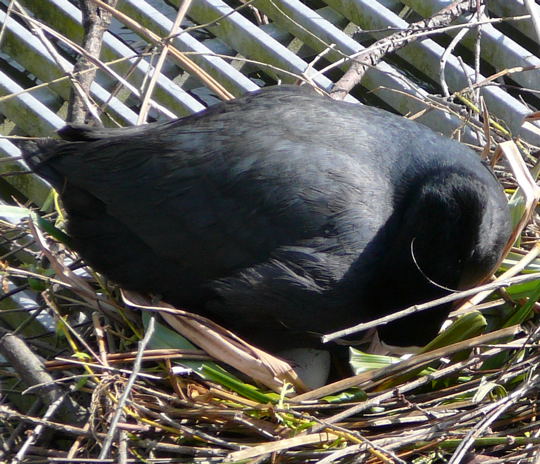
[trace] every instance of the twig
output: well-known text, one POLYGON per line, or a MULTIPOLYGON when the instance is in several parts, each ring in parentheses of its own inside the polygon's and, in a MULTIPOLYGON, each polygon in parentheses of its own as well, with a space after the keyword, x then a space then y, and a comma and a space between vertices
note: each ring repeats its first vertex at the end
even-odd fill
POLYGON ((149 320, 145 335, 139 345, 138 353, 133 366, 133 371, 127 383, 123 393, 117 405, 116 411, 110 425, 110 429, 104 442, 98 459, 105 459, 107 456, 113 441, 120 418, 123 413, 123 409, 128 397, 140 371, 144 352, 146 347, 150 340, 154 332, 155 322, 155 317, 153 314, 149 319, 149 320))
POLYGON ((57 385, 52 377, 46 371, 42 363, 22 339, 11 333, 4 333, 0 339, 0 354, 6 359, 19 375, 26 386, 30 387, 35 386, 39 386, 39 393, 40 397, 47 405, 51 406, 61 399, 59 405, 54 408, 55 412, 61 404, 63 406, 59 411, 60 417, 76 423, 82 421, 82 412, 71 399, 65 397, 65 390, 57 385))
MULTIPOLYGON (((228 100, 233 98, 232 94, 228 91, 215 79, 208 73, 187 57, 185 53, 182 53, 174 47, 170 46, 169 52, 180 64, 185 70, 197 76, 204 81, 206 85, 224 100, 228 100)), ((102 0, 90 0, 101 7, 108 10, 115 18, 122 22, 135 31, 140 34, 153 44, 160 45, 162 38, 155 34, 151 31, 141 26, 135 21, 111 6, 107 4, 102 0)))
MULTIPOLYGON (((49 421, 39 418, 32 417, 18 412, 5 406, 0 406, 0 418, 3 420, 15 420, 18 422, 27 423, 35 426, 42 425, 48 428, 63 434, 93 438, 91 437, 105 438, 105 434, 89 430, 88 428, 81 428, 49 421)), ((224 450, 177 445, 169 443, 160 443, 149 439, 137 440, 132 441, 142 447, 148 447, 173 453, 184 454, 192 456, 221 456, 227 453, 224 450)), ((108 460, 105 462, 113 462, 113 460, 108 460)), ((83 462, 88 463, 87 459, 83 462)), ((68 462, 75 462, 75 460, 68 462)))
MULTIPOLYGON (((93 67, 92 62, 88 60, 87 56, 89 55, 99 60, 101 49, 103 36, 107 30, 111 22, 112 16, 108 11, 100 8, 90 0, 80 0, 79 3, 83 18, 84 36, 82 46, 86 51, 88 55, 81 54, 74 67, 72 72, 79 73, 76 78, 78 82, 80 91, 73 91, 69 103, 67 120, 74 123, 87 123, 89 115, 96 116, 87 110, 87 106, 85 100, 90 93, 90 88, 95 78, 96 70, 85 72, 93 67)), ((117 0, 105 0, 109 6, 115 7, 117 0)))
MULTIPOLYGON (((68 76, 72 84, 72 95, 79 99, 79 103, 81 110, 93 115, 96 119, 100 119, 96 112, 96 108, 91 100, 89 92, 83 88, 80 81, 72 74, 72 70, 63 57, 59 53, 51 42, 44 33, 42 25, 32 18, 18 2, 14 2, 17 7, 17 13, 27 21, 31 30, 39 39, 50 55, 55 61, 59 69, 62 69, 68 76)), ((80 74, 78 79, 85 79, 80 74)))
POLYGON ((446 82, 445 73, 446 64, 449 56, 451 55, 455 48, 464 36, 468 33, 468 29, 461 29, 452 40, 443 53, 440 59, 440 63, 439 74, 442 91, 444 97, 449 98, 450 94, 448 86, 446 82))
MULTIPOLYGON (((144 361, 156 360, 175 359, 202 360, 211 360, 213 359, 201 350, 195 349, 151 349, 144 352, 144 361)), ((110 364, 128 363, 134 361, 138 352, 119 352, 117 353, 110 353, 106 354, 106 362, 102 353, 100 369, 109 369, 110 364)), ((44 363, 47 370, 59 370, 68 369, 72 363, 85 364, 96 366, 98 364, 92 364, 87 361, 82 361, 74 356, 69 358, 65 357, 58 357, 53 360, 47 361, 44 363)), ((117 372, 131 373, 131 371, 123 370, 117 372)), ((158 378, 160 377, 152 376, 150 378, 158 378)))
POLYGON ((125 430, 120 430, 119 432, 118 457, 118 463, 121 464, 126 464, 128 461, 128 453, 127 451, 128 447, 128 443, 127 434, 125 430))
MULTIPOLYGON (((8 22, 9 21, 5 20, 0 29, 0 49, 5 36, 5 32, 7 28, 8 22)), ((14 0, 10 0, 9 4, 5 13, 6 15, 6 19, 9 18, 13 9, 15 2, 14 0)))
MULTIPOLYGON (((392 390, 387 391, 368 400, 357 404, 325 420, 325 423, 330 424, 341 421, 351 416, 376 406, 380 405, 383 401, 399 395, 408 392, 433 381, 451 375, 477 363, 479 360, 486 359, 498 353, 499 349, 492 349, 466 360, 436 371, 402 385, 392 390)), ((323 425, 313 426, 310 432, 313 432, 324 429, 323 425)))
MULTIPOLYGON (((72 78, 86 73, 91 72, 95 69, 100 69, 108 73, 115 81, 119 82, 137 97, 142 98, 141 94, 138 89, 111 68, 109 65, 134 58, 132 57, 123 57, 119 59, 111 61, 106 64, 96 58, 91 56, 81 47, 58 32, 24 13, 16 12, 16 13, 30 23, 36 26, 42 36, 41 29, 60 41, 65 45, 81 55, 84 55, 87 60, 91 62, 94 66, 81 72, 73 73, 68 69, 63 66, 59 66, 71 76, 56 79, 44 84, 36 86, 18 93, 8 95, 4 97, 0 97, 0 101, 17 96, 31 90, 35 90, 41 87, 70 78, 75 88, 79 85, 78 81, 72 78)), ((152 105, 162 113, 171 118, 176 117, 173 113, 163 106, 153 101, 152 105)), ((87 108, 92 111, 93 106, 91 105, 87 108)), ((53 49, 53 56, 58 53, 53 49)), ((87 95, 83 93, 83 98, 86 99, 87 95)))
POLYGON ((108 356, 105 339, 104 340, 105 329, 100 320, 101 315, 97 312, 92 312, 92 320, 96 336, 100 358, 100 363, 105 367, 109 367, 108 356))
MULTIPOLYGON (((69 459, 72 459, 76 457, 79 451, 81 444, 84 440, 84 435, 78 435, 73 442, 70 448, 66 457, 69 459)), ((89 420, 84 426, 83 430, 88 433, 91 428, 91 424, 89 420)))
MULTIPOLYGON (((395 453, 379 445, 363 436, 358 432, 351 431, 335 424, 330 424, 325 421, 312 416, 310 419, 316 421, 320 424, 325 427, 326 430, 332 430, 358 439, 359 443, 365 444, 368 450, 373 451, 387 455, 394 461, 399 464, 406 464, 406 462, 398 457, 395 453)), ((318 464, 323 464, 327 462, 332 462, 335 455, 335 453, 320 461, 318 464)))
POLYGON ((247 459, 274 452, 286 450, 297 446, 330 442, 335 440, 340 437, 332 433, 322 432, 324 433, 316 433, 278 440, 280 441, 269 442, 242 450, 233 452, 228 455, 223 462, 233 462, 247 459))
MULTIPOLYGON (((177 429, 178 431, 216 445, 235 450, 240 450, 241 446, 235 443, 232 443, 220 438, 208 434, 196 428, 193 428, 172 419, 166 414, 162 412, 156 412, 140 404, 131 403, 132 407, 144 412, 149 416, 159 418, 161 422, 177 429)), ((152 422, 148 420, 144 420, 144 422, 152 422)))
MULTIPOLYGON (((474 68, 475 72, 474 81, 475 85, 478 82, 480 75, 481 44, 482 34, 482 26, 478 24, 475 28, 476 30, 475 50, 474 57, 474 68)), ((485 9, 485 5, 480 2, 477 5, 476 16, 479 23, 484 13, 485 9)), ((477 106, 480 106, 479 98, 480 96, 480 89, 476 89, 475 93, 477 106)))
MULTIPOLYGON (((409 37, 401 40, 411 40, 409 39, 420 40, 430 37, 435 34, 449 33, 455 30, 470 29, 480 25, 493 24, 498 24, 510 21, 522 21, 531 19, 530 15, 520 15, 522 16, 503 17, 486 19, 478 22, 459 24, 454 24, 447 26, 442 26, 435 31, 419 31, 415 32, 409 37)), ((363 49, 358 52, 336 61, 321 69, 311 77, 313 77, 324 74, 333 69, 353 60, 362 58, 364 54, 368 54, 373 49, 384 48, 385 44, 379 45, 374 44, 369 47, 363 49)), ((395 30, 401 31, 404 29, 398 28, 392 28, 390 27, 380 30, 369 31, 372 32, 388 31, 395 30)), ((518 73, 528 69, 524 67, 518 73)), ((504 70, 500 72, 506 74, 508 70, 504 70)), ((526 89, 533 92, 535 90, 526 89)), ((520 68, 511 68, 515 70, 520 68)))
MULTIPOLYGON (((80 361, 73 359, 68 359, 60 357, 57 357, 57 361, 62 364, 58 366, 54 366, 54 368, 67 368, 72 367, 69 365, 81 366, 89 368, 97 369, 112 373, 125 374, 131 374, 134 372, 129 370, 116 368, 86 361, 80 361)), ((147 378, 153 380, 160 380, 164 377, 157 376, 152 374, 144 373, 139 373, 139 376, 147 378)), ((92 373, 91 375, 97 375, 92 373)))
POLYGON ((140 112, 137 120, 137 124, 141 124, 145 123, 147 118, 150 99, 161 72, 162 67, 169 52, 170 43, 173 37, 177 34, 181 24, 191 4, 191 0, 184 0, 181 4, 174 22, 169 33, 169 36, 164 39, 162 45, 162 49, 156 65, 154 69, 143 99, 140 112))
POLYGON ((454 293, 423 304, 415 305, 389 315, 365 323, 361 323, 349 328, 334 332, 321 337, 322 342, 326 343, 337 338, 343 337, 381 325, 383 325, 406 316, 424 311, 439 305, 470 297, 484 291, 493 291, 499 288, 508 287, 515 284, 538 280, 540 277, 540 272, 517 276, 503 280, 489 283, 475 288, 454 293))
POLYGON ((475 439, 480 436, 485 429, 498 417, 518 400, 527 392, 536 388, 538 384, 539 378, 537 373, 533 378, 529 380, 520 388, 512 392, 507 396, 496 402, 490 404, 481 412, 484 417, 475 427, 471 428, 467 435, 457 448, 448 464, 459 464, 463 457, 470 447, 475 439))
MULTIPOLYGON (((31 446, 45 430, 45 424, 40 424, 35 427, 27 437, 24 443, 20 448, 13 460, 10 462, 13 464, 18 464, 23 461, 24 457, 31 446)), ((53 417, 58 409, 63 406, 63 403, 69 392, 63 392, 55 401, 50 404, 45 413, 43 417, 43 421, 48 421, 52 417, 53 417)))
MULTIPOLYGON (((7 440, 3 436, 1 441, 0 460, 6 457, 8 453, 16 443, 20 443, 22 440, 21 435, 27 431, 26 424, 21 421, 20 420, 13 432, 12 432, 7 440)), ((27 415, 37 414, 40 409, 42 408, 43 404, 41 401, 35 401, 30 407, 27 411, 27 415)), ((2 416, 1 411, 0 413, 0 419, 2 416)))

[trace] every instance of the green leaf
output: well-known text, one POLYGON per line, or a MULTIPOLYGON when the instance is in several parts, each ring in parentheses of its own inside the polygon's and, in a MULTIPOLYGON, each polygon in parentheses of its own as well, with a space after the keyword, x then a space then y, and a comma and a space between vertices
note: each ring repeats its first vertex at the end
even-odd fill
MULTIPOLYGON (((187 349, 190 350, 198 348, 180 334, 167 326, 156 321, 155 324, 154 332, 151 339, 148 344, 151 349, 187 349)), ((146 311, 142 311, 142 320, 144 328, 147 329, 150 317, 153 313, 146 311)), ((203 362, 199 362, 200 365, 203 362)))
POLYGON ((525 298, 529 298, 534 295, 537 291, 540 283, 536 280, 533 281, 525 282, 510 286, 506 290, 507 294, 514 300, 516 300, 525 298))
MULTIPOLYGON (((46 269, 42 267, 32 263, 33 264, 22 264, 20 267, 33 273, 41 275, 45 277, 52 277, 55 275, 55 271, 52 269, 46 269)), ((27 281, 31 289, 38 292, 41 292, 47 289, 48 285, 47 281, 37 278, 32 277, 28 277, 27 281)))
POLYGON ((264 393, 254 386, 243 382, 217 365, 209 363, 203 363, 199 371, 205 379, 213 381, 251 400, 264 404, 272 403, 273 404, 279 402, 279 395, 272 393, 264 393))
POLYGON ((71 240, 69 236, 59 229, 50 221, 40 216, 34 211, 27 208, 8 205, 0 205, 0 217, 3 217, 15 224, 27 218, 32 220, 40 229, 67 246, 71 248, 71 240))
MULTIPOLYGON (((213 381, 249 399, 265 404, 270 402, 275 403, 279 398, 276 394, 265 394, 255 387, 243 382, 231 374, 214 362, 197 360, 182 360, 180 364, 188 367, 192 369, 202 377, 207 380, 213 381)), ((156 321, 154 333, 149 343, 149 347, 153 349, 196 349, 198 348, 180 334, 168 327, 156 321)), ((147 328, 149 319, 151 316, 151 312, 143 311, 142 316, 143 326, 147 328)))
POLYGON ((536 303, 540 298, 540 282, 536 281, 534 283, 536 287, 531 292, 526 303, 524 304, 516 311, 511 315, 504 325, 504 327, 509 327, 513 325, 520 324, 524 322, 530 318, 533 312, 533 309, 536 303))
POLYGON ((73 247, 72 241, 70 237, 64 232, 58 228, 50 221, 32 212, 32 219, 34 222, 40 229, 68 247, 72 249, 73 247))
POLYGON ((483 332, 487 325, 487 322, 483 315, 478 311, 471 311, 457 319, 434 339, 419 351, 422 353, 453 344, 479 335, 483 332))
POLYGON ((497 383, 492 381, 488 381, 484 378, 482 378, 481 383, 474 395, 472 399, 473 403, 479 403, 489 395, 495 399, 500 399, 508 395, 508 393, 505 388, 501 385, 497 383))
POLYGON ((349 349, 350 357, 349 361, 355 375, 357 375, 363 372, 375 369, 383 368, 401 361, 401 359, 397 357, 371 354, 365 353, 357 349, 350 347, 349 349))

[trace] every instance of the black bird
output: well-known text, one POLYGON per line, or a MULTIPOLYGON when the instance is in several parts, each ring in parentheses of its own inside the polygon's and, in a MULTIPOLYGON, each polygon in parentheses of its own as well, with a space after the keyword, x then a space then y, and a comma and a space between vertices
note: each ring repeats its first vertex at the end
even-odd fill
MULTIPOLYGON (((59 191, 69 219, 68 232, 75 248, 88 264, 125 288, 157 294, 170 303, 203 314, 266 349, 318 345, 320 335, 385 315, 448 293, 444 288, 463 288, 475 284, 495 269, 511 230, 506 199, 496 179, 473 151, 416 123, 373 107, 335 101, 300 87, 274 87, 252 93, 233 101, 218 104, 200 113, 174 121, 121 129, 68 126, 58 131, 63 140, 45 139, 26 149, 24 157, 31 168, 59 191)), ((434 336, 451 309, 447 305, 380 327, 381 339, 391 345, 423 345, 434 336)))

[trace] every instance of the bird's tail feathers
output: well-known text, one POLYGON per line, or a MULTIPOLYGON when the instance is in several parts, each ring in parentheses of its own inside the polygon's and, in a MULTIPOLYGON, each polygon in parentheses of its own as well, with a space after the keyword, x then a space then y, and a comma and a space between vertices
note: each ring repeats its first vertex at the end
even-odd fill
POLYGON ((40 176, 47 180, 51 185, 56 186, 62 182, 61 177, 51 166, 50 160, 58 155, 58 147, 66 143, 60 140, 49 138, 42 138, 38 139, 29 139, 19 140, 15 143, 21 151, 23 159, 30 169, 40 176))

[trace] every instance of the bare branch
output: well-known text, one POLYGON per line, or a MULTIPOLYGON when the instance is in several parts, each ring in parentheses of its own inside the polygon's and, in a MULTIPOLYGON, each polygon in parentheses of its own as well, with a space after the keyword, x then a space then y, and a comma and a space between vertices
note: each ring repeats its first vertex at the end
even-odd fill
MULTIPOLYGON (((77 74, 78 86, 73 90, 68 111, 68 120, 75 123, 87 123, 91 114, 96 119, 96 117, 90 109, 88 103, 91 85, 94 80, 96 72, 92 62, 87 59, 85 55, 80 56, 72 72, 77 74)), ((80 6, 83 16, 84 37, 82 45, 89 55, 98 59, 101 51, 103 35, 107 30, 110 24, 112 17, 111 13, 101 8, 90 0, 80 0, 80 6)), ((117 4, 117 0, 103 0, 109 5, 113 7, 117 4)))

